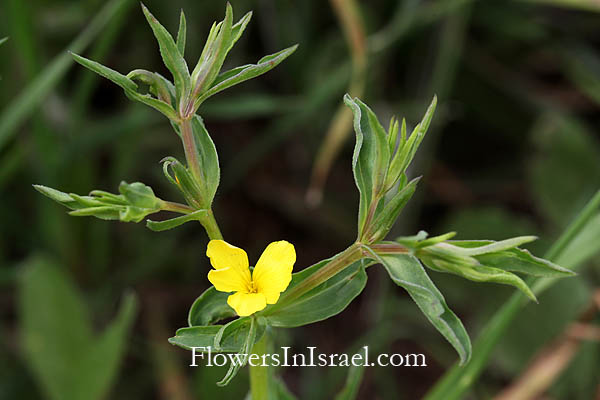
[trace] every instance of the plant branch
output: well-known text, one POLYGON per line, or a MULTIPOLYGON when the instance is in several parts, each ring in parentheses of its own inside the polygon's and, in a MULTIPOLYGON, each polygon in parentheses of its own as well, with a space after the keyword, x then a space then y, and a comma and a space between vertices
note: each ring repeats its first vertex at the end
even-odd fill
MULTIPOLYGON (((488 362, 493 350, 525 302, 525 296, 519 292, 512 295, 508 301, 495 314, 483 329, 473 347, 473 355, 470 362, 466 366, 462 367, 455 365, 447 372, 425 396, 425 400, 442 400, 460 399, 477 379, 488 362)), ((558 259, 600 208, 600 189, 588 203, 549 250, 546 255, 547 260, 554 261, 558 259)), ((555 283, 557 279, 542 279, 534 281, 533 292, 537 295, 555 283)))
POLYGON ((188 214, 193 212, 197 210, 196 209, 184 204, 173 202, 162 200, 162 210, 176 212, 184 214, 188 214))
POLYGON ((220 230, 213 213, 212 210, 208 210, 206 216, 202 217, 199 221, 205 229, 207 234, 211 240, 224 240, 220 230))

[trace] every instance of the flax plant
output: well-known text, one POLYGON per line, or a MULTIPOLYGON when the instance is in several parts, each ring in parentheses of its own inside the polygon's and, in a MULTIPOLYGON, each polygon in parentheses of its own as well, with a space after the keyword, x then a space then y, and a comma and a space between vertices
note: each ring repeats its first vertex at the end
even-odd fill
MULTIPOLYGON (((271 70, 294 52, 295 45, 261 59, 256 63, 221 71, 227 54, 243 33, 252 16, 250 12, 234 23, 232 7, 228 3, 223 21, 213 24, 198 62, 191 69, 184 58, 186 43, 186 20, 182 11, 177 36, 173 37, 142 4, 142 10, 157 40, 161 56, 172 77, 172 81, 151 71, 136 69, 125 75, 74 53, 75 61, 119 85, 129 98, 152 107, 167 117, 183 146, 185 162, 169 155, 162 160, 164 175, 180 192, 185 204, 157 198, 154 190, 141 182, 121 182, 118 194, 95 190, 84 196, 35 185, 40 192, 70 209, 70 215, 133 222, 146 221, 146 226, 153 231, 165 231, 191 221, 199 221, 210 239, 206 253, 213 267, 207 274, 207 279, 214 285, 199 296, 189 309, 188 326, 178 330, 168 342, 186 349, 198 348, 211 349, 212 353, 222 352, 259 355, 269 348, 271 329, 299 327, 329 318, 343 311, 363 290, 367 282, 367 268, 381 264, 393 282, 405 289, 430 322, 456 350, 461 363, 468 362, 472 352, 470 339, 462 323, 427 274, 426 269, 453 274, 477 282, 489 282, 512 285, 536 302, 535 294, 518 274, 542 277, 564 277, 574 275, 571 271, 536 256, 519 247, 536 239, 530 235, 495 242, 487 240, 453 241, 454 232, 430 238, 424 230, 412 236, 388 238, 388 233, 415 191, 420 178, 409 179, 407 171, 431 123, 437 103, 435 96, 422 120, 409 132, 407 121, 392 119, 386 130, 371 109, 359 99, 346 95, 343 100, 351 112, 356 139, 352 161, 352 169, 359 196, 356 240, 340 253, 293 273, 296 256, 294 245, 284 240, 270 243, 252 269, 245 251, 226 242, 212 209, 220 178, 220 169, 217 151, 203 120, 197 112, 202 103, 219 92, 271 70), (145 218, 160 211, 168 211, 179 215, 164 221, 154 221, 145 218), (148 93, 140 92, 140 84, 149 87, 148 93)), ((277 398, 281 389, 271 370, 250 367, 251 399, 277 398)), ((227 385, 242 366, 233 364, 218 385, 227 385)))

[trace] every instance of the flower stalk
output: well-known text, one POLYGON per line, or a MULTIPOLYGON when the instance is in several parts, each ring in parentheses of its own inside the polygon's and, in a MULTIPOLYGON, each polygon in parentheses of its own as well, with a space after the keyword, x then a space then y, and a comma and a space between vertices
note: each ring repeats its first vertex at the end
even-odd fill
MULTIPOLYGON (((270 382, 270 375, 269 366, 258 365, 254 365, 249 364, 250 388, 251 398, 254 400, 267 400, 268 398, 270 382)), ((267 329, 259 341, 255 343, 251 353, 261 357, 269 351, 270 343, 270 333, 267 329)))

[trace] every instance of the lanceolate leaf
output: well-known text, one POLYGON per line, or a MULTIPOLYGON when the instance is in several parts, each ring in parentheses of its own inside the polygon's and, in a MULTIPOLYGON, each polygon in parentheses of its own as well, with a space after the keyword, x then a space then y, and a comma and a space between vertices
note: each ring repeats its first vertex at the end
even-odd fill
POLYGON ((195 108, 199 107, 206 99, 223 90, 263 74, 274 68, 296 50, 297 44, 277 53, 264 57, 259 60, 257 64, 252 64, 241 66, 225 72, 217 76, 209 89, 198 97, 195 102, 195 108))
POLYGON ((5 38, 0 39, 0 45, 4 44, 8 39, 8 37, 3 37, 5 38))
POLYGON ((218 348, 222 335, 226 335, 230 332, 239 332, 243 334, 247 331, 244 343, 240 352, 243 358, 242 362, 231 362, 228 371, 221 381, 217 382, 217 386, 226 386, 235 376, 240 369, 247 363, 249 354, 251 354, 252 347, 257 340, 257 323, 255 318, 250 318, 246 320, 235 320, 224 326, 215 339, 215 344, 218 348), (249 320, 249 328, 248 326, 248 322, 249 320))
POLYGON ((189 311, 188 318, 188 323, 190 327, 197 326, 210 325, 223 319, 235 316, 235 312, 227 303, 227 298, 231 295, 228 293, 218 291, 212 286, 208 289, 194 301, 189 311))
MULTIPOLYGON (((182 328, 177 330, 176 335, 168 340, 171 344, 190 350, 195 347, 198 348, 205 348, 207 352, 209 347, 214 352, 214 341, 215 337, 222 327, 222 325, 212 325, 208 326, 198 326, 187 328, 182 328)), ((222 349, 223 352, 238 352, 242 348, 238 345, 233 344, 232 347, 228 348, 222 349)), ((196 350, 200 353, 200 349, 196 350)))
POLYGON ((180 22, 176 41, 177 47, 182 57, 184 56, 186 43, 187 29, 186 19, 183 10, 181 10, 180 15, 180 22))
POLYGON ((468 361, 471 355, 471 343, 468 335, 461 321, 447 305, 443 296, 428 276, 416 257, 406 254, 395 254, 393 255, 380 255, 376 257, 377 261, 381 262, 394 282, 405 289, 436 329, 446 338, 459 354, 462 363, 468 361))
POLYGON ((117 195, 102 191, 96 190, 91 192, 89 196, 82 196, 72 193, 68 194, 51 188, 40 185, 33 185, 36 190, 72 210, 69 214, 75 216, 94 216, 101 219, 110 220, 120 220, 124 222, 139 222, 148 215, 157 212, 161 210, 163 203, 160 199, 156 198, 151 188, 139 182, 129 184, 122 182, 119 189, 121 194, 117 195))
POLYGON ((192 73, 193 91, 194 96, 197 96, 203 92, 210 86, 218 74, 222 66, 230 47, 233 13, 231 5, 228 3, 226 7, 226 14, 224 20, 212 28, 200 58, 192 73))
POLYGON ((230 44, 227 50, 228 53, 242 35, 251 19, 252 15, 252 10, 244 15, 237 23, 232 26, 230 40, 229 39, 230 44))
MULTIPOLYGON (((306 293, 288 305, 281 307, 275 305, 267 308, 260 314, 266 318, 269 325, 280 327, 293 327, 302 326, 329 318, 343 311, 353 299, 361 293, 366 284, 367 276, 364 268, 368 260, 364 259, 354 263, 330 279, 306 293)), ((326 265, 330 259, 320 262, 293 275, 292 280, 288 288, 290 289, 326 265)))
POLYGON ((451 273, 476 282, 486 282, 512 285, 519 289, 533 301, 537 301, 535 296, 529 287, 521 278, 514 274, 505 270, 484 265, 475 257, 462 254, 460 251, 456 251, 453 246, 444 243, 440 243, 435 245, 418 250, 416 254, 419 258, 427 267, 437 271, 451 273))
MULTIPOLYGON (((185 349, 190 350, 194 347, 203 347, 206 349, 211 348, 211 352, 238 353, 242 351, 250 330, 252 317, 243 317, 235 320, 226 325, 220 325, 198 326, 178 329, 175 337, 170 338, 169 342, 185 349)), ((254 342, 258 341, 262 336, 265 328, 262 324, 256 324, 257 330, 254 338, 254 342)), ((200 352, 200 348, 196 351, 200 352)))
POLYGON ((483 264, 488 266, 535 276, 554 277, 564 277, 576 275, 573 271, 569 270, 542 258, 533 256, 529 251, 515 247, 497 246, 507 241, 498 242, 488 241, 449 241, 448 244, 467 249, 472 252, 477 253, 473 257, 483 264), (490 250, 483 252, 477 249, 485 249, 490 250))
POLYGON ((218 157, 216 148, 200 116, 194 115, 192 122, 192 127, 197 150, 199 155, 201 172, 203 176, 204 198, 206 202, 205 207, 210 208, 218 187, 220 179, 220 170, 218 157))
POLYGON ((358 99, 352 99, 349 95, 345 95, 344 101, 351 109, 354 115, 354 128, 356 135, 356 143, 354 151, 352 164, 355 181, 360 193, 360 200, 358 221, 359 233, 363 233, 368 211, 374 200, 373 195, 382 189, 381 186, 384 182, 388 166, 390 154, 389 146, 385 132, 370 109, 358 99))
POLYGON ((154 108, 162 113, 170 119, 176 119, 176 113, 171 105, 161 100, 154 98, 147 94, 143 95, 137 92, 138 87, 136 83, 125 75, 120 74, 120 73, 94 61, 85 58, 76 54, 72 53, 73 58, 80 64, 85 67, 110 80, 119 86, 124 89, 125 93, 130 99, 141 102, 149 106, 154 108))
MULTIPOLYGON (((408 139, 402 141, 398 149, 391 162, 389 175, 386 184, 387 187, 391 187, 402 174, 404 173, 414 157, 428 129, 434 114, 437 104, 437 98, 435 95, 432 102, 428 108, 422 121, 414 129, 408 139)), ((403 124, 403 140, 405 136, 405 124, 403 124)))
POLYGON ((75 53, 71 53, 74 60, 83 66, 110 80, 125 90, 134 91, 134 93, 137 89, 137 85, 130 79, 116 71, 112 69, 101 64, 83 57, 75 53))
POLYGON ((386 202, 384 206, 375 218, 372 226, 378 229, 378 231, 374 233, 372 238, 368 238, 369 242, 374 242, 385 238, 385 237, 392 227, 403 209, 411 198, 415 191, 420 178, 415 178, 400 190, 392 196, 392 198, 386 202))
POLYGON ((187 65, 175 42, 170 34, 149 11, 142 3, 142 8, 148 22, 158 42, 162 58, 165 65, 173 75, 177 96, 181 100, 187 99, 191 89, 191 85, 190 76, 187 65))

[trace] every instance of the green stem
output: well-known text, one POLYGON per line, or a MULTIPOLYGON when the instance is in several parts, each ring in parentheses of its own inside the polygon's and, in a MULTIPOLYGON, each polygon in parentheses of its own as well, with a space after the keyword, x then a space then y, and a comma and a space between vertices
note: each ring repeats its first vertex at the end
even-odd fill
POLYGON ((184 214, 188 214, 193 212, 197 210, 196 209, 184 204, 173 202, 163 200, 162 206, 162 210, 176 212, 184 214))
POLYGON ((207 234, 211 240, 224 240, 220 230, 213 213, 212 210, 208 210, 206 216, 199 220, 205 229, 207 234))
MULTIPOLYGON (((460 399, 476 380, 488 362, 493 350, 521 308, 526 302, 524 296, 519 292, 513 295, 493 317, 487 324, 480 334, 473 347, 473 355, 470 362, 466 366, 462 367, 455 365, 445 374, 427 394, 423 399, 428 400, 442 400, 460 399)), ((598 211, 600 207, 600 189, 568 227, 546 254, 546 258, 552 261, 556 261, 598 211)), ((557 281, 557 279, 539 279, 534 281, 533 292, 538 295, 557 281)))
POLYGON ((549 260, 554 261, 558 258, 589 221, 593 217, 600 207, 600 189, 588 203, 580 213, 548 251, 545 256, 549 260))
MULTIPOLYGON (((256 365, 256 366, 249 365, 250 379, 250 384, 251 400, 267 400, 269 397, 269 379, 270 375, 269 370, 269 366, 256 365)), ((259 341, 255 343, 251 354, 257 354, 261 360, 262 359, 262 355, 267 353, 269 349, 269 331, 267 330, 259 341)))
POLYGON ((198 183, 202 182, 202 177, 200 169, 200 165, 195 140, 193 133, 193 129, 191 123, 191 119, 184 119, 179 123, 181 136, 183 143, 186 160, 188 167, 191 171, 195 179, 198 183))

